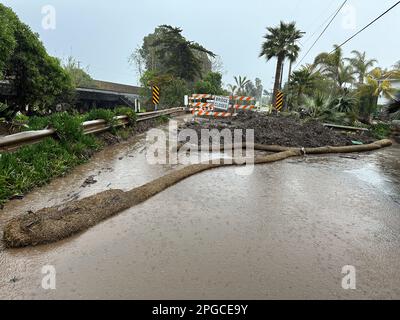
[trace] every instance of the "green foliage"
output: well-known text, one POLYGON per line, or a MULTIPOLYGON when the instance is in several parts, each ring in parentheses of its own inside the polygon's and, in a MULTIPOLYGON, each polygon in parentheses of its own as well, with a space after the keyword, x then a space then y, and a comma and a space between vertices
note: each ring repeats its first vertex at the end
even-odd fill
POLYGON ((345 94, 335 97, 330 104, 330 107, 338 112, 343 113, 350 113, 348 114, 355 112, 355 110, 358 104, 358 100, 355 97, 348 93, 345 93, 345 94))
POLYGON ((317 84, 323 79, 320 73, 314 70, 312 66, 303 66, 301 69, 292 73, 291 79, 288 90, 293 94, 293 98, 292 103, 296 106, 301 106, 303 98, 303 94, 311 96, 313 95, 317 87, 317 84))
POLYGON ((114 117, 115 117, 115 113, 112 110, 108 109, 92 109, 85 115, 84 120, 84 121, 101 120, 99 119, 105 120, 107 124, 114 127, 117 122, 114 117))
POLYGON ((114 109, 114 113, 116 116, 120 116, 124 115, 128 117, 129 123, 129 124, 133 125, 132 124, 136 123, 137 117, 137 115, 132 108, 127 107, 123 106, 121 106, 114 109))
POLYGON ((157 119, 158 124, 162 124, 168 122, 170 118, 168 115, 162 115, 158 118, 157 119))
MULTIPOLYGON (((114 121, 112 118, 118 115, 126 115, 131 119, 132 123, 136 121, 136 115, 131 108, 119 107, 114 111, 110 110, 98 109, 93 110, 86 115, 76 115, 65 112, 53 114, 49 116, 43 117, 34 116, 28 118, 22 115, 21 120, 28 120, 28 126, 25 130, 41 130, 47 128, 54 128, 57 133, 56 139, 48 138, 37 144, 23 147, 13 153, 5 153, 0 155, 0 206, 9 199, 16 195, 21 195, 33 189, 34 187, 41 186, 49 182, 52 178, 64 175, 75 166, 87 161, 92 153, 102 147, 93 135, 85 135, 81 123, 86 120, 91 120, 104 119, 109 123, 114 121)), ((132 134, 131 128, 125 128, 118 131, 118 135, 126 139, 132 134)), ((156 120, 160 124, 168 121, 169 116, 162 116, 156 120)))
POLYGON ((0 102, 0 119, 7 120, 9 120, 13 118, 14 114, 14 112, 9 105, 5 104, 0 102))
POLYGON ((27 125, 29 121, 29 117, 19 112, 19 113, 16 114, 13 120, 13 124, 14 123, 17 125, 27 125))
MULTIPOLYGON (((153 33, 144 38, 143 47, 139 49, 139 53, 144 60, 148 71, 155 71, 159 74, 168 74, 176 78, 184 79, 186 81, 193 81, 198 77, 202 78, 205 65, 209 65, 207 69, 211 70, 211 63, 207 56, 216 57, 213 53, 195 42, 189 41, 182 35, 182 29, 166 25, 161 25, 153 33)), ((136 56, 135 60, 139 60, 136 56)))
POLYGON ((358 84, 363 84, 364 82, 365 77, 368 73, 369 69, 373 67, 377 61, 376 59, 372 59, 370 60, 366 58, 366 52, 361 53, 361 52, 354 50, 352 51, 353 57, 354 58, 346 58, 346 59, 350 64, 353 68, 355 72, 358 76, 358 84))
POLYGON ((95 83, 89 74, 85 70, 80 67, 78 61, 72 57, 70 56, 67 60, 64 66, 65 71, 67 72, 71 79, 74 87, 94 88, 95 87, 95 83))
POLYGON ((185 95, 189 95, 190 91, 185 80, 177 78, 172 78, 166 85, 162 87, 161 105, 169 107, 178 107, 182 106, 183 102, 183 98, 185 95))
POLYGON ((14 98, 10 99, 9 103, 17 111, 23 111, 28 104, 30 112, 43 112, 54 109, 57 104, 63 102, 73 102, 74 94, 72 83, 70 78, 57 59, 49 56, 39 39, 37 34, 33 33, 28 26, 19 21, 18 17, 8 8, 1 4, 0 5, 0 73, 4 79, 9 79, 14 86, 17 94, 14 98))
POLYGON ((329 97, 327 97, 320 93, 319 93, 312 97, 306 96, 304 100, 304 104, 303 107, 306 114, 308 116, 314 119, 326 120, 332 117, 333 113, 333 111, 330 107, 330 101, 331 101, 329 97))
POLYGON ((144 103, 148 105, 152 105, 151 99, 152 95, 151 86, 155 85, 159 86, 161 90, 160 98, 160 107, 178 107, 182 105, 184 95, 190 94, 190 90, 187 83, 184 79, 176 78, 171 75, 165 75, 159 74, 153 71, 146 71, 141 79, 143 90, 142 88, 141 94, 144 99, 144 103))
POLYGON ((262 44, 262 49, 259 57, 265 56, 266 60, 270 60, 275 57, 280 57, 284 58, 295 57, 299 55, 300 49, 296 42, 303 37, 303 32, 296 29, 296 25, 294 22, 290 23, 285 23, 281 21, 279 27, 268 27, 267 29, 268 33, 263 37, 267 40, 262 44))
POLYGON ((371 126, 371 130, 373 135, 375 138, 380 140, 385 139, 389 137, 391 133, 391 128, 389 124, 381 123, 371 126))
POLYGON ((223 88, 222 87, 222 75, 219 73, 210 72, 207 75, 203 80, 199 81, 195 84, 195 89, 194 89, 196 93, 203 94, 223 95, 225 93, 223 88))
POLYGON ((99 148, 99 145, 93 136, 87 136, 83 134, 83 130, 81 124, 82 118, 65 113, 61 113, 45 117, 31 117, 28 122, 29 126, 29 130, 38 130, 50 127, 56 129, 58 139, 48 138, 37 144, 23 147, 15 152, 2 154, 0 158, 0 205, 8 199, 16 195, 23 194, 35 187, 43 185, 49 182, 52 178, 64 175, 75 166, 84 162, 88 159, 91 151, 99 148))
POLYGON ((14 153, 8 153, 2 154, 0 161, 0 203, 4 203, 5 201, 13 196, 23 194, 35 187, 43 185, 49 182, 52 177, 65 175, 64 174, 73 167, 83 162, 77 155, 69 153, 60 143, 53 139, 49 138, 38 144, 24 147, 14 153))
POLYGON ((17 19, 16 15, 13 13, 11 9, 7 8, 0 3, 0 80, 3 78, 6 66, 7 66, 16 46, 16 40, 14 36, 14 32, 15 26, 17 19))
POLYGON ((297 59, 300 51, 298 41, 302 38, 304 33, 297 29, 295 22, 285 23, 281 21, 279 26, 267 28, 267 34, 263 37, 267 40, 262 45, 260 57, 265 57, 267 61, 271 60, 273 58, 277 58, 274 88, 274 97, 276 96, 277 90, 281 88, 281 84, 282 66, 285 60, 288 59, 293 62, 297 59))
MULTIPOLYGON (((306 96, 303 107, 302 114, 310 118, 318 120, 322 122, 326 122, 349 125, 353 124, 356 119, 354 112, 342 112, 341 109, 343 106, 339 104, 340 99, 335 98, 333 99, 319 92, 312 97, 306 96)), ((341 99, 348 101, 347 97, 341 99)))

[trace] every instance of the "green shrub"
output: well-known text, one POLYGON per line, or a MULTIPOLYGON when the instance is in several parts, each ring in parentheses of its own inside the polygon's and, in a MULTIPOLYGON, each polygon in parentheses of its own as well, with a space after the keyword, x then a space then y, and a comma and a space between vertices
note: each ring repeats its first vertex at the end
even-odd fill
POLYGON ((47 183, 54 177, 63 176, 71 169, 86 160, 78 154, 72 153, 68 150, 59 142, 51 138, 48 138, 38 144, 23 147, 14 153, 6 153, 1 155, 0 162, 0 204, 2 204, 8 199, 16 195, 21 195, 37 186, 41 186, 47 183))
POLYGON ((68 143, 81 141, 83 137, 82 118, 81 116, 72 115, 65 112, 62 113, 56 113, 49 116, 43 117, 39 117, 37 116, 29 118, 28 127, 29 130, 41 130, 47 128, 51 128, 55 129, 60 140, 64 143, 68 143))
POLYGON ((137 115, 132 108, 121 106, 122 107, 117 107, 114 112, 115 112, 115 115, 118 116, 124 115, 128 117, 129 123, 130 125, 135 124, 137 119, 137 115))
POLYGON ((112 110, 106 109, 91 109, 85 116, 84 121, 100 120, 101 119, 106 121, 108 125, 112 126, 116 126, 115 114, 112 110))
POLYGON ((162 124, 168 122, 170 118, 168 115, 161 115, 161 116, 157 118, 157 123, 162 124))
POLYGON ((373 135, 376 139, 384 139, 390 136, 391 132, 391 128, 389 124, 383 123, 379 123, 379 124, 371 126, 371 128, 373 135))
POLYGON ((12 119, 13 115, 15 114, 11 107, 8 105, 1 102, 0 103, 0 119, 8 120, 12 119))
POLYGON ((49 182, 52 178, 64 175, 74 167, 88 160, 91 153, 100 147, 94 136, 84 134, 82 126, 82 117, 65 113, 58 113, 45 117, 33 117, 28 119, 28 130, 40 130, 48 127, 56 130, 58 139, 48 138, 37 144, 23 147, 15 152, 2 154, 0 158, 0 205, 13 196, 22 194, 38 186, 41 186, 49 182))
POLYGON ((22 124, 27 124, 29 121, 29 117, 21 113, 17 113, 14 118, 13 121, 14 122, 17 124, 24 125, 22 124))

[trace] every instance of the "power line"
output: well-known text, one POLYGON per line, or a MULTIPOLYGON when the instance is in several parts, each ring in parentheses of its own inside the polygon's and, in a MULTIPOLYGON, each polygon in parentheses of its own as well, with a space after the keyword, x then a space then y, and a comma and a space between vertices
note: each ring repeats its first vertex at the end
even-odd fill
POLYGON ((384 16, 385 15, 395 8, 396 6, 400 4, 400 1, 399 1, 391 7, 375 19, 359 31, 344 42, 340 45, 335 48, 330 54, 334 53, 337 50, 346 44, 369 27, 384 16))
POLYGON ((300 65, 302 61, 306 58, 313 48, 317 43, 329 27, 342 9, 347 2, 349 0, 345 0, 336 12, 328 24, 321 33, 310 48, 304 56, 296 66, 295 69, 300 65))
MULTIPOLYGON (((307 38, 302 44, 303 46, 311 40, 312 40, 319 30, 328 23, 328 22, 332 17, 335 14, 333 13, 332 13, 313 31, 312 35, 307 37, 307 38)), ((325 8, 321 14, 328 10, 329 10, 336 0, 333 0, 330 4, 330 5, 325 8)), ((313 26, 316 24, 312 24, 310 27, 310 29, 312 25, 313 26)))

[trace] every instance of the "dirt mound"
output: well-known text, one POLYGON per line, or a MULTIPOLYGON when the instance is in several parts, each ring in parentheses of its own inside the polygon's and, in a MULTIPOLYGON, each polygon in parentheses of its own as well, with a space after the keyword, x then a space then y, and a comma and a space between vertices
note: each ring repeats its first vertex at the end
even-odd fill
MULTIPOLYGON (((365 143, 372 143, 374 139, 365 134, 348 134, 336 131, 323 126, 320 122, 312 120, 304 122, 298 119, 286 117, 278 115, 267 115, 260 113, 250 112, 240 113, 237 117, 232 120, 225 119, 223 120, 213 120, 187 124, 187 128, 196 130, 200 137, 201 129, 232 129, 254 129, 255 139, 255 143, 267 145, 278 145, 288 147, 307 147, 309 148, 327 146, 341 146, 352 145, 352 141, 356 140, 365 143)), ((245 133, 243 137, 245 140, 245 133)))

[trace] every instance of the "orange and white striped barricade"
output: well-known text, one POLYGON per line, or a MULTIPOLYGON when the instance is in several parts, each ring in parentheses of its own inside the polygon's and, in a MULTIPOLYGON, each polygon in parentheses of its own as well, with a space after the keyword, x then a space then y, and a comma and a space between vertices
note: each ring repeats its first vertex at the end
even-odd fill
POLYGON ((189 99, 189 103, 190 111, 196 116, 209 116, 210 112, 215 111, 216 117, 226 117, 234 115, 238 110, 245 111, 252 111, 256 109, 256 106, 251 103, 256 101, 256 98, 247 96, 237 96, 221 97, 210 94, 193 94, 189 99), (222 109, 216 107, 216 100, 219 98, 229 98, 229 101, 233 104, 229 104, 228 110, 222 109), (216 112, 219 110, 226 110, 223 112, 216 112))
POLYGON ((233 114, 228 112, 224 112, 206 111, 194 111, 192 112, 194 116, 210 117, 219 118, 228 118, 233 116, 233 114))
POLYGON ((243 102, 247 102, 256 101, 256 98, 255 97, 239 96, 232 96, 231 95, 230 100, 243 102))
POLYGON ((254 105, 234 105, 234 109, 237 110, 241 110, 250 111, 256 109, 256 106, 254 105))

